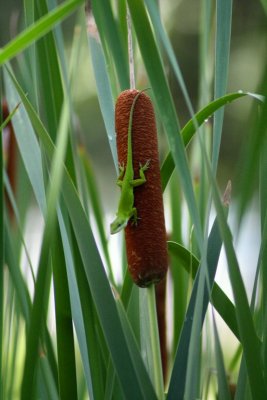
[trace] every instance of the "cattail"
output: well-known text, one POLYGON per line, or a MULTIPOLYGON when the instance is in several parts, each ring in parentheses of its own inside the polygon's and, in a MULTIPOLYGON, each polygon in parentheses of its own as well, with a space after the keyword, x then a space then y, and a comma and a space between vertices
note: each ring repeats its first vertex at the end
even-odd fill
MULTIPOLYGON (((4 138, 4 151, 6 159, 6 167, 7 175, 9 179, 10 185, 14 194, 16 193, 16 181, 17 159, 17 152, 15 135, 12 123, 10 120, 5 129, 4 138)), ((9 115, 9 112, 7 102, 4 100, 2 103, 2 116, 4 121, 9 115)), ((5 194, 6 199, 10 217, 12 220, 14 217, 14 211, 8 196, 6 192, 5 194)))
MULTIPOLYGON (((145 171, 146 181, 143 185, 134 188, 134 206, 137 210, 137 225, 130 219, 125 230, 125 236, 128 265, 130 273, 135 283, 141 287, 146 287, 153 283, 161 281, 165 276, 167 271, 168 263, 162 192, 161 186, 156 124, 153 106, 149 97, 142 91, 136 102, 133 113, 132 130, 132 147, 133 157, 134 179, 138 178, 140 165, 144 165, 149 160, 149 169, 145 171)), ((115 114, 115 122, 117 137, 117 143, 118 159, 120 164, 126 166, 127 160, 127 147, 128 129, 130 112, 133 101, 139 91, 135 90, 126 90, 120 94, 117 100, 115 114)))
POLYGON ((166 325, 166 279, 163 279, 156 287, 156 292, 155 290, 156 298, 156 304, 157 316, 159 335, 160 345, 161 359, 163 376, 165 384, 167 381, 167 375, 168 355, 167 348, 166 325))

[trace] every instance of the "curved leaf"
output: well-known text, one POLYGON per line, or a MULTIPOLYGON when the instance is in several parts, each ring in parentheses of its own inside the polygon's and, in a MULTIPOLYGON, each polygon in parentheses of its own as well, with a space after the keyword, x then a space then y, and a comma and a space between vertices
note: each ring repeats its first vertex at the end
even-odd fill
POLYGON ((4 47, 0 51, 0 66, 15 56, 26 48, 31 44, 44 35, 53 28, 53 26, 65 18, 83 3, 83 0, 69 0, 64 3, 40 19, 35 23, 18 35, 4 47))
MULTIPOLYGON (((106 274, 86 215, 83 209, 76 190, 65 167, 63 171, 62 192, 69 214, 83 264, 85 274, 89 285, 106 341, 110 351, 112 360, 123 391, 127 399, 145 398, 154 399, 156 398, 155 392, 148 375, 144 375, 136 365, 138 359, 139 365, 142 361, 140 353, 135 354, 135 360, 133 360, 128 345, 128 339, 125 335, 122 324, 106 274), (145 379, 146 385, 141 384, 145 379)), ((49 159, 51 159, 56 148, 33 108, 13 76, 12 77, 13 82, 29 115, 29 116, 49 159)))
POLYGON ((195 234, 199 248, 202 248, 203 240, 203 236, 200 219, 195 199, 193 185, 186 155, 181 136, 176 134, 180 131, 179 123, 169 85, 165 73, 162 60, 150 23, 143 0, 127 0, 132 19, 139 45, 142 56, 155 97, 157 107, 160 112, 160 117, 167 135, 170 149, 174 158, 181 182, 183 191, 185 196, 192 220, 195 227, 195 234))
MULTIPOLYGON (((181 131, 181 135, 185 146, 188 145, 197 129, 212 116, 215 112, 217 110, 234 101, 235 100, 245 96, 249 96, 262 102, 264 100, 263 96, 257 94, 246 92, 235 92, 226 95, 215 100, 211 102, 206 106, 196 113, 193 118, 188 121, 181 131)), ((164 192, 175 166, 171 152, 169 152, 161 168, 161 174, 162 188, 164 192)))

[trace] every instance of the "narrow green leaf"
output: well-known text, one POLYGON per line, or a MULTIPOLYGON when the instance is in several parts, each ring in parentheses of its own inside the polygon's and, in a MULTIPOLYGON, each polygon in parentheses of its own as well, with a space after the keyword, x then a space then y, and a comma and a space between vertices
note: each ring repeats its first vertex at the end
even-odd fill
POLYGON ((103 212, 102 207, 97 188, 97 186, 93 172, 92 167, 90 164, 89 159, 85 153, 85 149, 80 147, 79 152, 80 158, 84 169, 86 182, 87 187, 93 214, 96 222, 101 243, 105 257, 106 262, 108 267, 110 281, 115 286, 115 282, 113 274, 112 267, 108 247, 106 234, 104 230, 103 217, 104 213, 103 212))
MULTIPOLYGON (((143 363, 142 359, 137 356, 141 353, 140 352, 133 334, 131 327, 129 323, 122 304, 118 299, 117 305, 125 334, 127 342, 128 347, 136 369, 138 372, 138 378, 140 381, 140 385, 142 392, 142 398, 147 399, 154 399, 154 400, 158 399, 155 393, 153 386, 147 385, 147 382, 151 382, 150 381, 148 374, 143 363)), ((130 393, 130 391, 126 397, 127 399, 130 393)))
MULTIPOLYGON (((88 221, 77 195, 77 193, 68 173, 65 169, 62 189, 64 197, 68 210, 81 255, 86 275, 92 294, 99 317, 105 338, 109 347, 116 371, 120 381, 121 386, 127 398, 135 400, 139 395, 142 399, 142 389, 137 379, 138 372, 133 364, 122 328, 112 293, 99 255, 97 249, 88 221), (101 291, 98 290, 101 286, 101 291)), ((54 151, 54 146, 48 134, 45 130, 41 122, 16 81, 13 79, 14 83, 28 112, 37 133, 50 160, 54 151)), ((150 381, 146 381, 147 389, 153 393, 153 388, 150 381)), ((141 359, 140 354, 135 356, 137 357, 141 359)))
MULTIPOLYGON (((256 274, 255 278, 255 282, 252 299, 253 303, 253 309, 256 301, 257 290, 257 286, 259 274, 261 270, 262 277, 261 290, 262 292, 261 297, 261 301, 259 313, 261 314, 261 324, 259 331, 261 334, 263 341, 263 348, 262 352, 263 354, 264 370, 266 375, 267 367, 267 340, 266 327, 267 323, 266 300, 266 294, 262 291, 266 289, 266 283, 263 278, 266 278, 266 274, 265 267, 267 259, 267 212, 265 212, 265 220, 263 224, 262 231, 262 237, 261 246, 259 254, 258 265, 256 274)), ((265 168, 262 166, 263 170, 265 168)), ((263 186, 263 181, 262 184, 263 186)))
POLYGON ((56 207, 60 190, 63 171, 63 161, 65 156, 65 152, 67 144, 67 137, 69 116, 68 101, 64 103, 58 134, 57 146, 53 158, 51 170, 51 178, 48 195, 47 217, 44 232, 38 271, 37 276, 29 330, 27 338, 26 353, 23 380, 21 390, 21 398, 24 399, 32 398, 34 394, 34 375, 32 372, 36 367, 38 355, 38 347, 41 330, 46 315, 48 302, 48 287, 49 269, 47 263, 50 258, 50 244, 54 237, 55 232, 56 212, 56 207))
POLYGON ((229 389, 229 386, 227 380, 226 373, 224 365, 223 356, 218 332, 214 315, 213 313, 213 325, 214 329, 215 347, 216 364, 217 368, 218 382, 218 400, 231 400, 229 389))
POLYGON ((199 248, 202 248, 203 237, 201 225, 194 194, 191 177, 189 170, 183 142, 181 137, 178 133, 180 132, 178 120, 167 80, 165 74, 161 57, 155 40, 144 4, 142 0, 128 0, 128 4, 131 14, 140 49, 142 56, 155 97, 157 107, 160 113, 161 120, 166 131, 170 147, 179 175, 192 220, 194 225, 199 248))
POLYGON ((8 195, 8 199, 10 203, 12 208, 12 212, 13 212, 15 217, 18 233, 19 238, 25 252, 29 265, 30 271, 32 276, 33 282, 35 281, 34 272, 33 268, 28 249, 27 248, 24 238, 22 225, 15 197, 7 174, 5 170, 4 173, 4 181, 6 193, 8 195))
MULTIPOLYGON (((3 314, 4 308, 3 300, 4 292, 3 294, 4 271, 4 221, 3 188, 3 167, 4 169, 3 160, 3 150, 2 130, 4 126, 2 122, 2 109, 0 115, 0 124, 1 122, 0 131, 0 173, 0 399, 4 398, 3 397, 3 377, 2 370, 3 350, 2 352, 3 346, 3 314)), ((2 100, 0 95, 0 104, 2 104, 2 100)))
POLYGON ((247 397, 250 396, 251 399, 251 394, 250 389, 248 383, 248 378, 245 360, 243 355, 240 363, 239 372, 236 390, 235 396, 235 400, 243 400, 247 397))
MULTIPOLYGON (((42 162, 40 149, 32 127, 24 107, 21 105, 13 117, 12 122, 19 150, 22 158, 38 204, 44 215, 46 208, 46 201, 44 184, 42 162)), ((4 70, 4 78, 6 93, 9 109, 14 109, 20 101, 20 99, 13 86, 9 73, 5 68, 4 70)))
MULTIPOLYGON (((59 63, 61 67, 61 72, 64 80, 67 84, 68 76, 68 69, 67 67, 68 65, 66 61, 65 52, 65 44, 63 32, 63 24, 56 24, 52 32, 53 32, 55 40, 56 47, 58 59, 58 63, 59 63)), ((58 4, 57 0, 47 0, 47 5, 48 9, 46 13, 51 11, 56 8, 58 4)), ((79 20, 79 14, 85 15, 84 14, 84 9, 85 8, 81 7, 77 11, 77 18, 74 15, 74 19, 75 18, 79 20)), ((74 36, 81 36, 82 38, 82 35, 78 35, 74 33, 74 36)), ((77 57, 76 62, 80 61, 79 60, 79 57, 77 57)), ((79 24, 76 21, 75 25, 79 24)))
POLYGON ((188 352, 186 370, 186 375, 184 397, 186 399, 191 399, 200 397, 200 384, 201 362, 201 336, 203 321, 201 317, 203 314, 203 304, 205 284, 205 275, 207 270, 206 259, 200 265, 199 269, 198 280, 195 280, 196 295, 195 300, 195 305, 192 316, 192 323, 191 328, 189 345, 188 352))
POLYGON ((34 21, 34 0, 25 0, 23 1, 24 5, 24 10, 25 20, 26 26, 30 26, 34 21))
POLYGON ((155 288, 153 284, 151 287, 139 290, 140 327, 141 333, 141 350, 143 357, 146 361, 146 367, 156 392, 158 400, 163 399, 164 393, 164 389, 162 369, 161 363, 160 348, 158 327, 155 298, 155 288))
POLYGON ((50 400, 58 400, 59 397, 58 394, 57 386, 55 384, 54 378, 51 372, 51 370, 48 358, 46 356, 42 356, 39 360, 39 366, 40 368, 38 372, 38 377, 40 384, 38 384, 38 396, 42 397, 42 393, 43 394, 43 398, 47 398, 50 400))
MULTIPOLYGON (((58 56, 53 32, 49 32, 35 44, 37 58, 38 78, 39 103, 43 101, 44 107, 45 119, 48 130, 54 142, 56 139, 57 127, 58 127, 63 99, 63 93, 62 80, 58 56)), ((36 18, 41 18, 48 13, 47 3, 46 0, 39 0, 35 5, 35 9, 36 18)))
POLYGON ((121 32, 122 38, 124 42, 125 50, 127 53, 128 49, 128 33, 127 14, 127 7, 126 0, 123 0, 119 2, 117 6, 118 10, 117 12, 118 14, 119 28, 121 32))
POLYGON ((208 174, 211 184, 212 192, 217 214, 218 221, 221 235, 224 243, 228 266, 228 270, 234 297, 236 306, 236 313, 241 341, 243 348, 246 365, 251 392, 254 399, 265 399, 267 395, 266 390, 266 383, 263 376, 263 367, 260 353, 261 349, 260 343, 254 327, 253 318, 249 305, 237 258, 232 241, 232 235, 225 217, 213 172, 204 148, 202 148, 203 156, 204 156, 208 174))
POLYGON ((129 89, 129 71, 127 61, 127 55, 117 24, 115 20, 111 6, 110 1, 106 0, 92 0, 92 7, 94 15, 99 31, 102 31, 101 39, 105 38, 106 41, 111 53, 116 67, 118 80, 120 83, 121 90, 129 89))
MULTIPOLYGON (((112 293, 102 264, 98 253, 93 253, 92 249, 97 249, 86 217, 79 203, 74 189, 71 183, 66 177, 64 184, 63 193, 68 209, 79 248, 85 269, 86 276, 91 290, 101 323, 103 331, 109 347, 118 378, 120 382, 125 395, 129 399, 138 397, 142 398, 142 389, 138 380, 138 372, 132 362, 122 329, 116 310, 112 293), (101 291, 98 290, 101 286, 101 291), (127 369, 124 368, 127 364, 127 369)), ((147 382, 147 390, 152 390, 151 383, 147 382)))
MULTIPOLYGON (((61 207, 58 211, 58 217, 65 258, 67 272, 67 276, 70 296, 71 310, 73 320, 77 336, 81 356, 82 360, 85 378, 90 399, 94 399, 94 390, 93 388, 94 384, 92 380, 98 379, 99 385, 96 385, 95 393, 96 397, 102 394, 100 378, 100 374, 95 371, 94 370, 91 364, 91 360, 90 355, 92 355, 93 361, 97 361, 97 357, 94 357, 95 355, 92 348, 90 352, 88 346, 90 342, 86 339, 90 336, 90 330, 93 329, 93 324, 91 324, 91 319, 88 323, 87 321, 85 309, 90 313, 90 307, 87 305, 90 304, 88 293, 88 287, 86 286, 86 290, 84 294, 83 286, 79 286, 79 280, 78 273, 75 274, 75 266, 80 271, 81 269, 77 259, 74 260, 73 252, 75 255, 74 244, 71 248, 71 237, 68 219, 65 211, 63 216, 62 212, 66 207, 61 207), (92 374, 92 369, 96 373, 92 374)), ((84 275, 82 279, 84 280, 84 275)))
POLYGON ((10 113, 8 116, 3 122, 0 126, 0 131, 1 135, 0 136, 2 136, 2 132, 3 130, 8 124, 11 120, 17 110, 19 106, 19 103, 10 113))
POLYGON ((77 393, 76 368, 72 318, 70 304, 70 297, 65 262, 63 252, 62 242, 59 233, 59 227, 56 228, 55 238, 52 245, 53 275, 54 284, 55 302, 56 325, 57 337, 58 370, 59 388, 59 392, 60 398, 65 399, 70 398, 74 400, 78 398, 77 393))
POLYGON ((0 66, 21 52, 31 44, 51 30, 54 25, 58 23, 65 18, 70 14, 83 3, 83 0, 68 0, 54 10, 49 13, 43 17, 31 26, 27 28, 13 40, 0 50, 0 66))
MULTIPOLYGON (((238 339, 240 339, 238 329, 234 305, 221 289, 215 281, 212 290, 211 299, 212 303, 217 311, 225 322, 229 328, 238 339)), ((193 278, 195 278, 199 264, 199 261, 194 255, 181 245, 175 242, 168 242, 168 248, 170 253, 176 258, 178 263, 190 274, 192 273, 193 278)))
POLYGON ((16 252, 15 251, 11 233, 11 229, 10 225, 6 219, 5 224, 5 229, 4 233, 5 241, 5 261, 9 271, 16 293, 22 316, 25 319, 26 325, 29 321, 31 303, 30 296, 25 282, 21 272, 20 268, 17 267, 18 261, 15 256, 16 252))
MULTIPOLYGON (((214 95, 215 99, 222 96, 226 93, 227 87, 228 72, 230 49, 232 14, 232 0, 216 0, 216 39, 215 62, 215 91, 214 95)), ((215 113, 214 120, 213 141, 212 162, 213 170, 216 172, 219 156, 223 122, 224 110, 221 109, 215 113)))
MULTIPOLYGON (((266 128, 267 124, 267 99, 265 96, 262 107, 253 110, 253 116, 255 116, 254 122, 241 157, 241 163, 240 168, 242 169, 242 173, 240 181, 238 180, 237 193, 240 193, 239 204, 239 209, 238 220, 241 221, 241 217, 244 215, 246 208, 251 200, 254 192, 255 184, 258 180, 259 174, 258 176, 259 170, 258 171, 259 163, 264 162, 264 158, 267 145, 267 132, 266 128)), ((264 72, 263 80, 260 86, 263 93, 266 93, 267 87, 267 67, 264 72)), ((264 194, 264 190, 262 187, 264 181, 260 181, 260 194, 264 194)), ((262 224, 264 216, 263 214, 261 217, 261 224, 262 224)), ((264 203, 262 203, 263 198, 261 198, 261 207, 264 203)), ((260 179, 264 178, 260 173, 260 179)), ((263 168, 263 164, 259 167, 263 168)))
MULTIPOLYGON (((31 309, 32 306, 29 292, 21 272, 20 268, 18 268, 19 262, 16 256, 16 252, 14 246, 14 239, 11 232, 11 228, 9 223, 7 222, 7 218, 5 218, 5 230, 4 234, 5 240, 5 264, 7 265, 14 287, 22 318, 23 318, 27 327, 29 326, 31 309)), ((44 340, 46 348, 47 357, 49 361, 50 370, 49 375, 52 373, 53 377, 54 385, 57 378, 57 369, 55 359, 54 350, 51 343, 51 339, 48 332, 46 327, 43 340, 44 340)))
POLYGON ((174 51, 168 36, 162 24, 159 12, 159 8, 155 0, 145 0, 153 25, 155 32, 162 43, 168 56, 171 65, 175 74, 177 81, 178 81, 186 103, 191 116, 193 117, 194 111, 193 113, 193 108, 191 102, 179 65, 174 51))
MULTIPOLYGON (((187 306, 189 285, 191 280, 189 275, 184 268, 176 268, 177 259, 170 253, 170 262, 171 276, 173 288, 173 337, 171 358, 174 359, 177 346, 185 315, 187 306)), ((169 192, 170 192, 171 212, 171 224, 172 228, 170 241, 178 243, 182 243, 182 233, 181 231, 183 222, 182 199, 181 189, 177 183, 177 173, 175 173, 170 181, 169 192)))
MULTIPOLYGON (((196 385, 186 385, 187 379, 191 378, 187 374, 188 363, 189 363, 191 335, 193 335, 193 329, 201 330, 201 327, 195 326, 194 328, 194 314, 197 303, 196 303, 198 294, 199 282, 201 278, 201 266, 196 275, 183 327, 181 333, 178 346, 171 377, 167 399, 169 400, 176 399, 183 399, 186 394, 191 398, 192 395, 196 395, 196 385), (186 389, 190 391, 190 393, 186 393, 186 389)), ((213 285, 222 243, 219 232, 218 223, 216 219, 209 236, 207 254, 208 278, 208 282, 203 281, 203 295, 201 292, 203 299, 203 303, 201 303, 200 320, 198 323, 202 326, 209 302, 210 294, 210 290, 213 285)), ((183 251, 181 259, 184 260, 187 256, 187 268, 196 268, 191 266, 197 264, 196 260, 190 253, 183 251)))
MULTIPOLYGON (((181 135, 185 146, 187 146, 191 140, 197 129, 196 124, 197 123, 198 128, 211 117, 215 112, 217 110, 221 108, 235 100, 248 95, 260 101, 265 100, 262 96, 255 94, 247 92, 243 92, 241 93, 237 92, 235 93, 231 93, 224 96, 211 102, 206 106, 196 113, 193 118, 188 121, 188 122, 181 131, 181 135)), ((161 173, 162 187, 164 192, 166 187, 172 173, 175 167, 171 152, 167 156, 161 168, 161 173)))
MULTIPOLYGON (((250 308, 252 311, 256 309, 256 315, 254 319, 255 321, 256 330, 262 339, 262 351, 263 367, 266 372, 266 324, 265 301, 263 290, 265 284, 264 279, 264 270, 262 275, 262 279, 258 283, 260 272, 265 264, 265 260, 267 255, 266 248, 267 250, 267 219, 265 216, 265 220, 262 227, 262 237, 259 254, 252 295, 251 300, 250 308), (262 287, 261 292, 261 297, 259 309, 256 308, 256 301, 259 289, 258 286, 260 282, 262 287)), ((249 392, 248 380, 247 371, 245 363, 244 355, 242 355, 237 384, 236 395, 236 400, 240 400, 244 398, 246 393, 249 392)), ((242 348, 238 349, 236 357, 233 358, 231 365, 231 369, 233 369, 236 361, 239 358, 242 348)))
POLYGON ((168 245, 168 249, 171 254, 176 258, 179 264, 180 265, 189 273, 187 274, 192 274, 193 279, 195 278, 199 265, 200 262, 193 253, 188 250, 182 245, 178 243, 169 240, 168 245))
POLYGON ((114 115, 114 105, 112 95, 111 87, 108 76, 107 69, 102 48, 97 38, 96 38, 88 32, 88 38, 91 51, 94 73, 97 87, 99 103, 105 126, 108 138, 115 167, 118 168, 117 154, 116 143, 115 128, 114 115))
MULTIPOLYGON (((28 88, 29 97, 35 106, 37 103, 38 83, 37 76, 36 53, 35 42, 27 48, 26 48, 24 52, 25 58, 25 62, 27 66, 24 70, 24 78, 27 73, 28 80, 32 81, 30 86, 29 84, 27 90, 28 88)), ((35 22, 35 9, 34 0, 23 0, 24 6, 25 27, 30 28, 35 22)))
MULTIPOLYGON (((66 67, 64 55, 62 51, 63 44, 60 40, 60 36, 61 32, 58 26, 56 36, 61 47, 60 51, 56 47, 55 37, 51 31, 44 37, 36 43, 36 52, 38 57, 38 61, 37 65, 39 69, 38 84, 39 102, 44 105, 44 111, 46 118, 46 124, 48 128, 48 132, 55 143, 56 135, 60 119, 63 102, 63 80, 65 77, 66 97, 69 102, 70 113, 72 110, 70 89, 69 86, 69 82, 66 82, 66 67), (61 54, 60 60, 58 54, 61 54)), ((75 180, 74 164, 71 146, 69 139, 66 154, 66 165, 73 180, 75 180)), ((39 0, 35 5, 37 16, 42 17, 48 13, 48 9, 46 0, 39 0)), ((70 68, 73 67, 72 62, 70 68)))

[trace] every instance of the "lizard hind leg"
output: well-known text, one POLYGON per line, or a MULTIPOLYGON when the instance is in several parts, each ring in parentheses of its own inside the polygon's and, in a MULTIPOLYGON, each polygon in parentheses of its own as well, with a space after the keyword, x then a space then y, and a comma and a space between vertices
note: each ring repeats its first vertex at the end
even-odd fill
POLYGON ((132 217, 131 215, 132 219, 132 223, 133 225, 137 225, 138 218, 137 215, 137 209, 134 207, 133 206, 132 213, 132 217))

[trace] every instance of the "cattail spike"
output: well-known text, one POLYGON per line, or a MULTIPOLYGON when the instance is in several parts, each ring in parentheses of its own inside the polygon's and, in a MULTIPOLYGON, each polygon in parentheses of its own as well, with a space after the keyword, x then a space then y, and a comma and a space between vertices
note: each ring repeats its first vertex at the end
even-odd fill
MULTIPOLYGON (((141 287, 146 287, 153 283, 157 283, 165 277, 167 271, 168 263, 162 192, 160 176, 160 171, 155 117, 152 103, 149 97, 143 91, 137 100, 134 109, 132 125, 132 136, 133 166, 136 179, 138 178, 140 165, 145 165, 149 159, 149 167, 146 172, 146 183, 134 189, 134 206, 137 210, 137 224, 133 224, 131 219, 125 230, 126 247, 129 271, 135 283, 141 287)), ((127 150, 128 128, 131 107, 134 99, 139 92, 134 89, 122 92, 117 100, 115 114, 115 122, 117 137, 118 160, 121 165, 126 165, 127 161, 127 150)))

